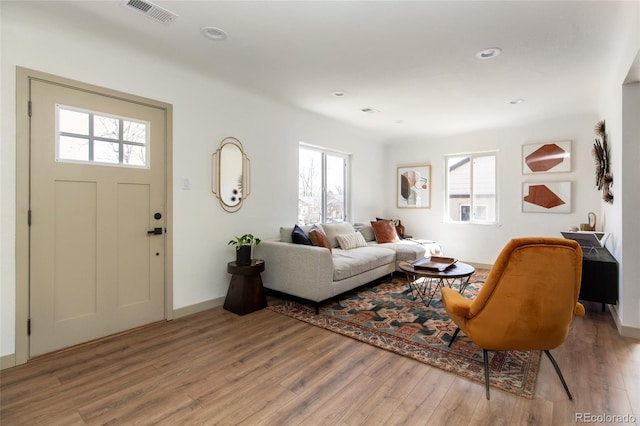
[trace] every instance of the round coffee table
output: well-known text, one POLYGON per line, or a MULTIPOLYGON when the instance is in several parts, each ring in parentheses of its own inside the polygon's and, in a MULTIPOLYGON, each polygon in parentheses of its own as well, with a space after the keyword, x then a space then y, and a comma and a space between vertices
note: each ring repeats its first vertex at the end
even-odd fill
POLYGON ((444 271, 430 269, 414 268, 412 264, 408 262, 401 262, 398 267, 406 274, 410 289, 414 298, 418 296, 428 308, 437 291, 445 285, 451 288, 456 284, 461 295, 468 285, 471 276, 475 271, 474 266, 458 261, 444 271))

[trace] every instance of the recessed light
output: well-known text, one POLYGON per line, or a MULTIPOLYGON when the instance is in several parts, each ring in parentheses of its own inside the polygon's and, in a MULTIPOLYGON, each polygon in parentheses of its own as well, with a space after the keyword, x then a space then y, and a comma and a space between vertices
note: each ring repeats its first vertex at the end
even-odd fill
POLYGON ((333 91, 333 96, 338 97, 342 97, 346 95, 346 93, 342 91, 335 91, 334 93, 333 91))
POLYGON ((222 41, 226 39, 227 38, 227 34, 222 30, 218 28, 214 27, 202 27, 201 29, 201 33, 207 38, 216 41, 222 41))
POLYGON ((491 59, 501 54, 502 50, 503 49, 496 47, 492 47, 494 48, 487 48, 475 54, 476 58, 484 60, 485 59, 491 59))
POLYGON ((520 104, 524 102, 525 102, 525 100, 520 98, 518 99, 514 99, 509 101, 509 104, 516 105, 516 104, 520 104))

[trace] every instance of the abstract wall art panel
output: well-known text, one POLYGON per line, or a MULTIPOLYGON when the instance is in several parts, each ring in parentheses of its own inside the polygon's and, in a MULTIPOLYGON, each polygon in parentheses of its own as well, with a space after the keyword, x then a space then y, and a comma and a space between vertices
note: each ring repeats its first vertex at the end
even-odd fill
POLYGON ((415 166, 398 167, 397 186, 397 208, 430 208, 430 197, 431 185, 430 176, 431 166, 427 165, 415 166))
POLYGON ((522 166, 523 174, 551 173, 556 172, 571 172, 571 140, 552 142, 545 143, 527 144, 522 146, 522 166))
POLYGON ((572 182, 523 182, 522 199, 522 211, 525 212, 566 213, 571 213, 572 182))

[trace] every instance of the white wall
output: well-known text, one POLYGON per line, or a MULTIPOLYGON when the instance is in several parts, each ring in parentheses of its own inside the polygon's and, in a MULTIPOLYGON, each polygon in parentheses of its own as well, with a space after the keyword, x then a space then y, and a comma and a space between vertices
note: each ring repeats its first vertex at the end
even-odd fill
POLYGON ((594 187, 594 164, 591 154, 595 135, 592 129, 599 118, 595 113, 575 116, 568 116, 520 127, 497 129, 434 139, 415 138, 386 145, 386 181, 388 193, 396 195, 395 177, 397 166, 416 164, 432 164, 431 209, 396 209, 394 197, 386 197, 386 216, 401 219, 408 234, 441 242, 444 247, 444 253, 462 260, 478 263, 491 264, 504 246, 511 238, 523 236, 549 236, 562 237, 559 232, 586 222, 588 212, 595 212, 599 220, 602 216, 600 209, 600 194, 594 187), (456 224, 444 222, 444 156, 448 154, 489 151, 498 150, 498 165, 499 225, 456 224), (526 181, 573 181, 572 213, 522 213, 521 208, 522 183, 526 181), (522 175, 521 155, 523 144, 562 140, 572 140, 572 172, 529 175, 522 175))
POLYGON ((640 338, 640 267, 638 263, 640 256, 640 227, 638 226, 640 198, 638 187, 640 180, 640 122, 640 90, 637 83, 640 66, 640 2, 630 2, 624 5, 627 6, 625 18, 630 25, 620 27, 621 33, 620 42, 614 47, 619 53, 620 62, 611 64, 611 74, 605 83, 605 91, 602 96, 602 101, 598 106, 602 116, 607 119, 607 128, 611 150, 611 164, 614 177, 614 203, 605 205, 608 219, 607 226, 617 237, 612 243, 610 250, 619 262, 620 282, 620 301, 614 312, 618 328, 623 335, 640 338), (635 63, 635 84, 623 85, 635 63))
POLYGON ((352 173, 353 187, 358 188, 351 210, 353 217, 367 217, 382 210, 381 197, 377 190, 383 184, 379 172, 383 163, 383 148, 377 137, 327 119, 271 102, 198 73, 95 33, 84 31, 61 16, 39 13, 36 7, 27 3, 3 2, 1 6, 1 112, 2 136, 0 199, 2 214, 0 222, 1 249, 0 296, 1 301, 0 356, 13 354, 15 338, 15 154, 15 81, 16 65, 173 104, 173 163, 174 237, 174 307, 178 308, 225 296, 229 280, 225 265, 235 256, 232 248, 225 245, 233 236, 250 232, 262 238, 276 237, 280 226, 291 226, 297 220, 297 154, 299 140, 353 154, 352 173), (252 193, 239 212, 231 214, 224 211, 210 191, 210 157, 225 136, 235 136, 242 142, 252 164, 252 193), (183 178, 190 179, 191 190, 182 190, 183 178))
MULTIPOLYGON (((623 302, 620 307, 621 326, 634 327, 640 331, 640 265, 638 261, 640 257, 640 228, 639 224, 640 214, 640 192, 638 185, 640 178, 640 82, 623 86, 622 141, 620 146, 622 155, 620 160, 624 178, 618 186, 618 201, 621 205, 621 218, 622 228, 625 232, 622 237, 622 250, 617 254, 621 259, 621 292, 623 302)), ((639 49, 637 59, 640 66, 640 51, 639 49)), ((635 336, 640 338, 640 332, 635 336)))

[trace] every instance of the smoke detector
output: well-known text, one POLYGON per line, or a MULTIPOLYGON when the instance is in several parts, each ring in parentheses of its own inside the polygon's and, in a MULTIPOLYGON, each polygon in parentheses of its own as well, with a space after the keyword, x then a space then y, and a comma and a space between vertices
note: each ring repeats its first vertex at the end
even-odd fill
POLYGON ((125 0, 122 4, 129 9, 133 10, 146 16, 149 18, 167 25, 174 21, 178 16, 177 14, 145 0, 125 0))

